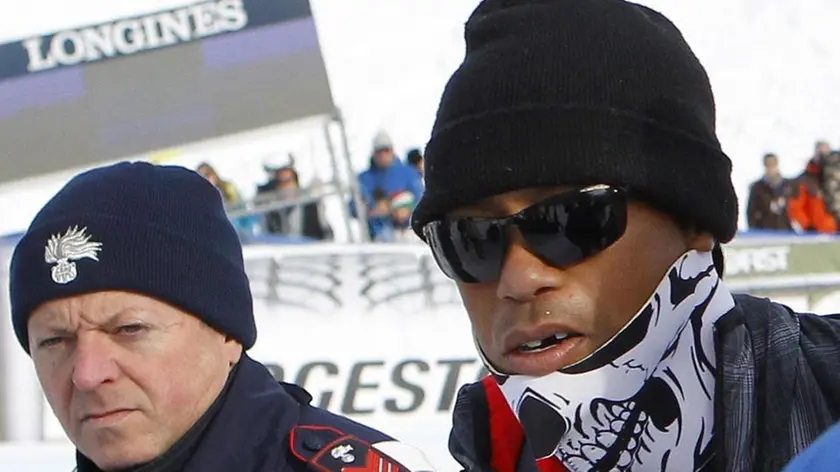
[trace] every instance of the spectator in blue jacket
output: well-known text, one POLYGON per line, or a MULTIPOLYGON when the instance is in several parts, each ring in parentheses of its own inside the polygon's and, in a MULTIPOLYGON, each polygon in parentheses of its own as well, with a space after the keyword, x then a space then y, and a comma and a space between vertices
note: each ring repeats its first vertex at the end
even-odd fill
POLYGON ((417 172, 403 162, 394 154, 392 141, 386 132, 379 132, 373 140, 373 153, 370 168, 359 175, 359 180, 362 187, 363 195, 368 202, 373 202, 372 195, 374 190, 379 188, 387 195, 391 195, 401 191, 409 191, 414 194, 415 199, 419 199, 423 192, 421 180, 417 172))
MULTIPOLYGON (((423 192, 422 178, 415 169, 401 161, 395 154, 393 150, 393 144, 389 135, 383 131, 379 131, 373 141, 373 153, 370 163, 370 168, 359 175, 360 190, 367 207, 368 213, 369 227, 371 239, 376 239, 375 231, 379 226, 375 224, 371 225, 371 220, 384 217, 388 217, 390 213, 378 214, 377 209, 377 200, 374 195, 388 196, 407 191, 414 195, 415 201, 419 199, 423 192)), ((355 207, 351 201, 351 210, 354 214, 355 207)))

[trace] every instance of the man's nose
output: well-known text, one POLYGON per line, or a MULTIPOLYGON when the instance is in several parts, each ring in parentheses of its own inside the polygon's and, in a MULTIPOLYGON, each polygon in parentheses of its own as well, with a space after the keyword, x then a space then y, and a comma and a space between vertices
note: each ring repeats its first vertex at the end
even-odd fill
POLYGON ((529 302, 542 293, 558 289, 562 286, 564 276, 562 271, 547 264, 541 259, 530 251, 518 230, 513 230, 509 236, 509 246, 503 263, 497 288, 497 298, 522 302, 529 302))
POLYGON ((75 347, 72 377, 73 384, 80 391, 92 391, 102 384, 114 381, 119 376, 119 370, 111 354, 111 344, 106 335, 101 333, 85 333, 79 335, 75 347))

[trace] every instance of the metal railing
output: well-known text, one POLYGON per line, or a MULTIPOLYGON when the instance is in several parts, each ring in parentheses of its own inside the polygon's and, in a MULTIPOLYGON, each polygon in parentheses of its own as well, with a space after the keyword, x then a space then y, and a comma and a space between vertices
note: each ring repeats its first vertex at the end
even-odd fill
POLYGON ((301 189, 300 195, 290 198, 284 198, 279 192, 275 192, 260 194, 254 198, 228 207, 227 211, 229 218, 236 218, 260 215, 270 212, 322 201, 328 197, 333 196, 344 197, 346 190, 339 184, 334 182, 330 182, 325 184, 320 184, 317 188, 301 189))
POLYGON ((340 198, 344 224, 349 242, 367 242, 371 239, 365 229, 358 231, 357 238, 352 226, 352 221, 366 222, 367 216, 367 206, 363 200, 357 176, 353 168, 345 126, 340 110, 336 109, 327 118, 323 125, 323 132, 329 154, 334 178, 327 182, 320 182, 305 189, 301 189, 301 194, 293 198, 283 198, 276 192, 259 194, 250 200, 241 202, 228 208, 227 213, 231 219, 264 215, 271 212, 312 203, 320 203, 331 196, 340 198), (337 125, 340 147, 335 145, 331 131, 333 125, 337 125), (341 174, 346 173, 346 182, 342 182, 341 174), (355 215, 351 214, 350 207, 352 201, 355 215), (341 150, 341 160, 336 150, 341 150), (343 169, 340 161, 344 163, 343 169))

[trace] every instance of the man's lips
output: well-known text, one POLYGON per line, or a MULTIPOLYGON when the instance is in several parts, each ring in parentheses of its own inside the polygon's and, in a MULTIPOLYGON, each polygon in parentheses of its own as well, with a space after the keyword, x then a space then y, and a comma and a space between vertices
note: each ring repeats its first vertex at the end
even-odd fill
POLYGON ((574 328, 560 323, 543 323, 526 328, 516 328, 510 331, 503 336, 503 351, 506 355, 515 352, 520 352, 520 348, 530 343, 534 343, 549 339, 559 334, 566 334, 570 337, 579 336, 581 333, 574 328))
POLYGON ((558 371, 576 362, 587 354, 586 349, 586 337, 578 336, 569 337, 540 351, 529 352, 513 351, 503 356, 503 370, 512 375, 524 375, 534 377, 541 377, 558 371))
POLYGON ((547 375, 573 363, 585 355, 586 344, 584 342, 587 338, 569 326, 553 323, 547 323, 524 329, 518 329, 510 332, 504 339, 503 365, 499 367, 511 374, 525 375, 537 377, 547 375))
POLYGON ((81 422, 96 421, 111 419, 114 419, 118 417, 121 417, 131 412, 135 411, 134 409, 120 408, 121 409, 116 409, 98 412, 93 412, 83 415, 81 422))

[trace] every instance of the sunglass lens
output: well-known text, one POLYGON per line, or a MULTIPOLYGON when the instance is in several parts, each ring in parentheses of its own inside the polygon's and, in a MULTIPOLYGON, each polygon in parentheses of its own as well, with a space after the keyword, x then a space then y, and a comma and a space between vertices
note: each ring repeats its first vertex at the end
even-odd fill
POLYGON ((497 279, 504 259, 506 248, 504 229, 499 223, 493 220, 473 219, 466 218, 450 221, 438 221, 430 223, 425 230, 427 240, 440 267, 448 277, 467 283, 487 282, 497 279))
POLYGON ((488 282, 498 280, 507 249, 506 227, 511 222, 515 223, 530 251, 542 258, 546 263, 558 267, 571 266, 602 251, 617 241, 625 232, 627 221, 627 197, 623 190, 607 186, 576 192, 568 192, 546 200, 524 210, 514 217, 499 219, 464 218, 448 221, 437 221, 430 223, 424 228, 425 236, 441 269, 449 277, 465 283, 488 282))
POLYGON ((573 198, 565 201, 548 201, 530 208, 523 213, 518 225, 526 243, 533 252, 545 260, 548 264, 559 267, 566 267, 577 263, 602 251, 617 241, 624 234, 627 219, 626 210, 626 198, 623 192, 617 189, 606 188, 587 192, 582 192, 573 198))

